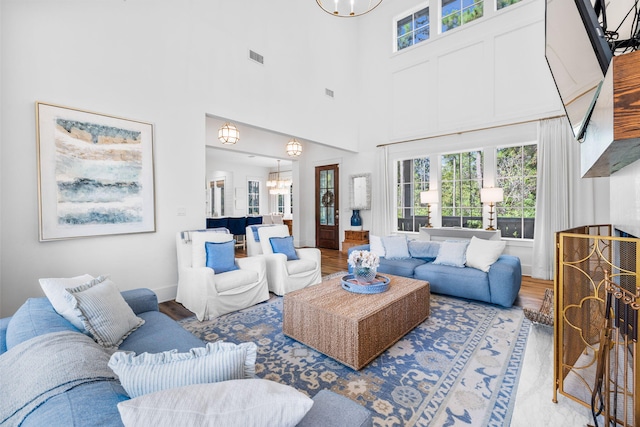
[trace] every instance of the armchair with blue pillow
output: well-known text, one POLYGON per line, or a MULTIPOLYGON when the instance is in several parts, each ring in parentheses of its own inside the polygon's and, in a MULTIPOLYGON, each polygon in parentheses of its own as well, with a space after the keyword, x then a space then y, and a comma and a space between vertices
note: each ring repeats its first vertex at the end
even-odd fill
POLYGON ((267 274, 269 290, 275 294, 281 296, 289 292, 320 283, 321 279, 321 254, 318 248, 294 248, 293 237, 289 235, 289 228, 285 225, 271 225, 257 228, 253 230, 247 229, 247 250, 249 258, 264 257, 267 265, 267 274))
POLYGON ((259 257, 247 258, 235 258, 235 243, 232 234, 208 231, 190 232, 190 239, 184 239, 184 233, 177 233, 176 239, 179 277, 176 300, 195 314, 199 320, 206 320, 265 301, 269 298, 269 292, 265 259, 259 257))

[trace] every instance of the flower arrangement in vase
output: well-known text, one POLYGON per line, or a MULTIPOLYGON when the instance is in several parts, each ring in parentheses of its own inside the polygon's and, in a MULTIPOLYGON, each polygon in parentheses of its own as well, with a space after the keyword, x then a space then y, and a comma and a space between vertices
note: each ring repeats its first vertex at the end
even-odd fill
POLYGON ((364 250, 356 250, 351 252, 348 259, 348 263, 353 269, 354 278, 358 281, 359 284, 370 284, 374 282, 379 264, 379 258, 377 254, 364 250))

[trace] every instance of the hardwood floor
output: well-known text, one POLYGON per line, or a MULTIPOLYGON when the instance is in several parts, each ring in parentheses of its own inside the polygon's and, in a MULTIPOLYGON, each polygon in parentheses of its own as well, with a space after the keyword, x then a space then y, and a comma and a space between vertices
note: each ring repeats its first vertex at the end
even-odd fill
MULTIPOLYGON (((553 281, 534 279, 528 276, 523 276, 522 285, 519 295, 515 302, 516 306, 538 309, 541 305, 546 288, 553 288, 553 281)), ((322 276, 347 270, 347 255, 337 250, 321 249, 322 255, 322 276)), ((166 314, 175 320, 178 320, 193 316, 193 313, 186 309, 180 304, 173 301, 169 301, 160 304, 160 311, 166 314)), ((236 252, 236 257, 245 257, 247 251, 239 248, 236 252)))

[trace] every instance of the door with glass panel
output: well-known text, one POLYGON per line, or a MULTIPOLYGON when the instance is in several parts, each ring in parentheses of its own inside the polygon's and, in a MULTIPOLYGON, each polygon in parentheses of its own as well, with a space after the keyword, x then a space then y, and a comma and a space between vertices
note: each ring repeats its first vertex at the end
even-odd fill
POLYGON ((339 249, 339 173, 338 164, 315 167, 316 215, 316 247, 320 248, 339 249))

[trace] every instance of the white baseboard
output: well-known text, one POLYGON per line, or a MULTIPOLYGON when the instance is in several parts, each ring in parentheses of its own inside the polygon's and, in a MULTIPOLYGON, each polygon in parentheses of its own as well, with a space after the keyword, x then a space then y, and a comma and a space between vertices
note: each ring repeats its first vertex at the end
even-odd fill
POLYGON ((169 301, 175 299, 177 291, 177 284, 175 285, 169 286, 161 288, 151 289, 156 293, 159 303, 169 301))

